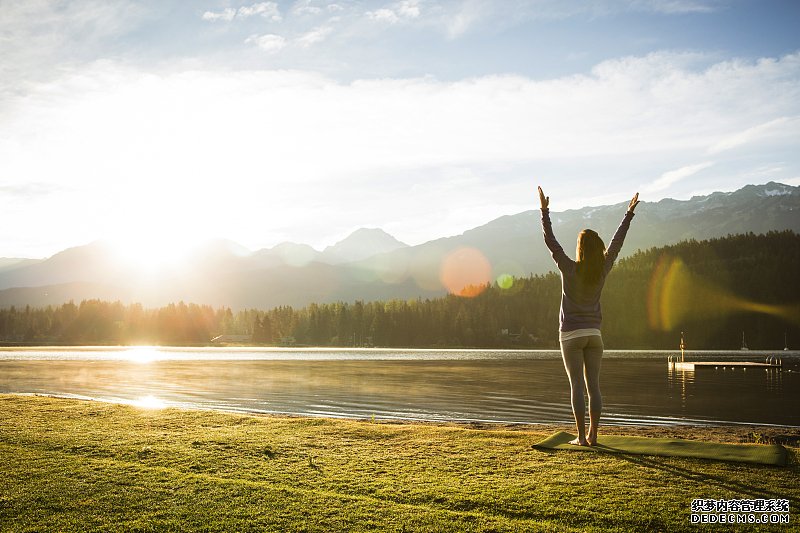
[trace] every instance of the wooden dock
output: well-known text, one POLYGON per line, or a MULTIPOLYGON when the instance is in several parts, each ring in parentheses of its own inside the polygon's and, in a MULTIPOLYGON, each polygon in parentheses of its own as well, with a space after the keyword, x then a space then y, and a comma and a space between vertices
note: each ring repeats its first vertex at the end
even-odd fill
POLYGON ((729 368, 733 369, 738 368, 751 368, 758 369, 762 368, 767 369, 773 368, 778 369, 782 367, 781 362, 773 363, 742 362, 740 361, 700 361, 692 362, 670 361, 667 363, 677 370, 688 370, 692 371, 702 369, 718 368, 719 369, 729 368))

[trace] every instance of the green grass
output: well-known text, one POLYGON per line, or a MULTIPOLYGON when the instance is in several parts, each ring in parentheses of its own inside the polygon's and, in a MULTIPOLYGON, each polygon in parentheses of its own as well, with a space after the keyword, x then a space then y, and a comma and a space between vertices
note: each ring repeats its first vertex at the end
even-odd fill
POLYGON ((150 410, 95 402, 0 395, 0 531, 152 531, 175 530, 228 531, 658 531, 697 530, 688 520, 692 498, 789 498, 796 529, 800 489, 796 449, 790 449, 790 465, 784 468, 673 458, 537 451, 530 446, 548 434, 551 428, 523 430, 481 429, 450 425, 394 424, 341 420, 247 416, 206 411, 150 410))

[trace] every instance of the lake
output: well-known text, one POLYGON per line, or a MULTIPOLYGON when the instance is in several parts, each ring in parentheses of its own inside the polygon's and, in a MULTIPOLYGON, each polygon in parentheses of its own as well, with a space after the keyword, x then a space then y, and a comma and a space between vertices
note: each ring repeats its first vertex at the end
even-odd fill
MULTIPOLYGON (((0 348, 0 393, 44 394, 132 404, 152 408, 169 406, 258 413, 280 413, 329 417, 518 423, 572 423, 568 383, 558 351, 206 348, 0 348)), ((607 350, 604 356, 601 380, 604 402, 603 423, 616 425, 745 424, 800 426, 800 352, 687 352, 687 360, 763 362, 767 355, 783 356, 784 369, 713 368, 694 371, 676 371, 667 365, 668 352, 607 350)))

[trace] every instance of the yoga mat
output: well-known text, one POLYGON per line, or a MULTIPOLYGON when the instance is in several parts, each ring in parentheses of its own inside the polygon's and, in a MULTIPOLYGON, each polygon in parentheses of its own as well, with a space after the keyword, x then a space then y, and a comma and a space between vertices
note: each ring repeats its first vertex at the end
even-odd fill
POLYGON ((576 436, 565 432, 558 432, 533 446, 534 448, 547 449, 631 454, 698 458, 727 461, 785 466, 787 461, 787 451, 782 445, 735 444, 698 441, 679 439, 608 435, 601 435, 598 439, 598 445, 593 447, 577 446, 567 443, 576 436))

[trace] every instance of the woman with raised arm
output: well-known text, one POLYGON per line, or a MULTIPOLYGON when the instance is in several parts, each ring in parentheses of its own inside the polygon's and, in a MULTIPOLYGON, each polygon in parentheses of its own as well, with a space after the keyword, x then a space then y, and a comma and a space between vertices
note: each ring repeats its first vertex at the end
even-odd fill
POLYGON ((627 211, 608 248, 596 232, 585 228, 578 236, 575 260, 570 259, 565 253, 553 234, 549 213, 549 197, 538 187, 542 216, 541 222, 545 242, 561 274, 562 286, 559 338, 564 365, 570 382, 571 392, 571 403, 578 434, 571 444, 586 446, 596 446, 602 403, 599 382, 600 367, 604 347, 600 330, 602 321, 600 298, 605 279, 612 267, 621 249, 636 207, 639 202, 637 193, 630 202, 627 211), (585 429, 585 411, 584 388, 588 392, 590 421, 588 438, 585 429))

